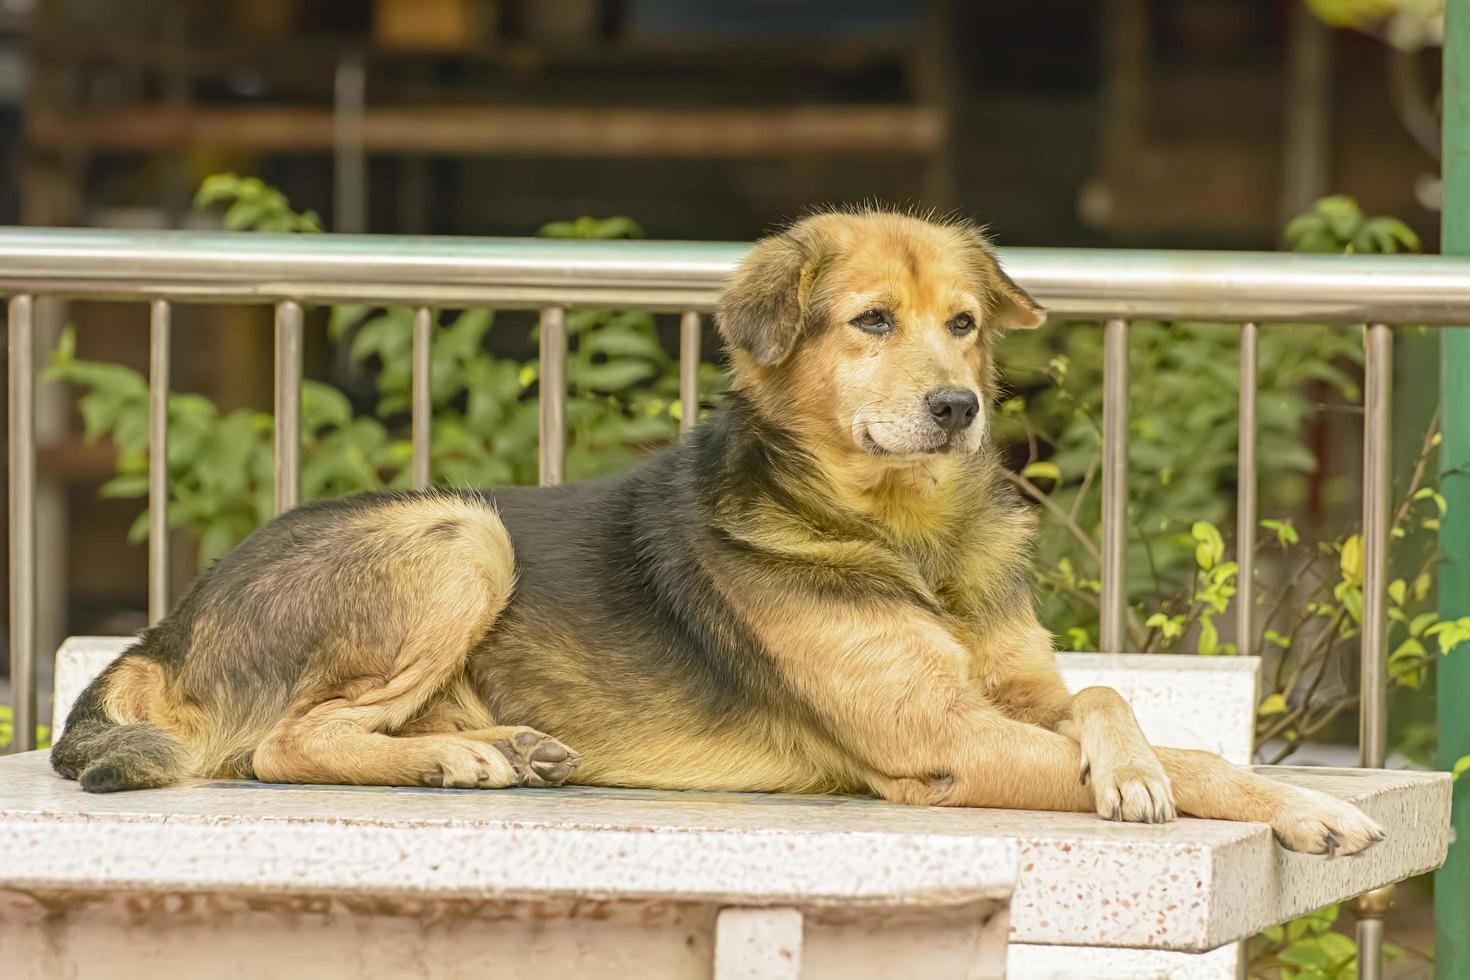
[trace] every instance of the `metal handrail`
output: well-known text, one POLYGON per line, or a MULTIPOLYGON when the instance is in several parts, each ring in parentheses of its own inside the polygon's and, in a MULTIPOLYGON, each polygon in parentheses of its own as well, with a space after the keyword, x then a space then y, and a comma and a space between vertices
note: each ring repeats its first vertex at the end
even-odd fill
MULTIPOLYGON (((695 418, 701 315, 714 308, 720 286, 749 247, 732 243, 437 238, 31 229, 0 229, 0 294, 9 294, 11 656, 16 750, 35 747, 35 543, 34 298, 44 296, 148 301, 150 314, 150 620, 166 612, 167 550, 161 543, 167 497, 165 460, 170 304, 184 302, 256 302, 276 305, 276 502, 279 511, 297 501, 303 306, 348 302, 403 305, 415 308, 412 405, 415 485, 428 483, 430 307, 488 306, 541 309, 541 481, 559 483, 562 471, 566 308, 582 306, 630 306, 681 313, 681 397, 683 429, 695 418)), ((1242 325, 1239 478, 1240 628, 1250 632, 1250 544, 1255 526, 1256 322, 1367 322, 1364 501, 1365 562, 1361 755, 1364 765, 1382 766, 1385 716, 1386 568, 1392 324, 1470 323, 1470 258, 1054 249, 1002 249, 1002 260, 1015 278, 1058 318, 1106 320, 1101 645, 1105 653, 1124 650, 1128 327, 1138 317, 1216 319, 1242 325)))
MULTIPOLYGON (((0 228, 0 293, 34 292, 107 299, 167 298, 175 302, 302 302, 524 308, 633 305, 662 311, 713 310, 721 284, 749 247, 738 243, 260 234, 0 228)), ((1102 320, 1110 317, 1289 322, 1374 322, 1443 325, 1470 322, 1470 257, 1013 248, 1000 250, 1006 268, 1056 316, 1102 320)))

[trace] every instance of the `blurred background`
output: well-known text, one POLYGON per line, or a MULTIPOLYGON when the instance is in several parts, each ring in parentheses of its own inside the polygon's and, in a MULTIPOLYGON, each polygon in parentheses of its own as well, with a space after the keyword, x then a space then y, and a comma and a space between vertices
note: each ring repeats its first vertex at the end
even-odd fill
MULTIPOLYGON (((0 224, 442 235, 751 240, 824 203, 878 202, 960 214, 986 224, 1000 245, 1393 252, 1438 249, 1442 0, 1031 0, 1025 3, 891 0, 0 0, 0 224)), ((1267 659, 1257 731, 1261 760, 1352 764, 1357 687, 1353 603, 1361 615, 1361 335, 1351 325, 1261 328, 1261 552, 1262 636, 1232 636, 1228 554, 1235 503, 1237 326, 1138 322, 1130 330, 1130 650, 1259 654, 1267 659)), ((128 634, 147 624, 145 547, 147 309, 141 304, 39 301, 37 345, 51 367, 38 392, 39 673, 45 705, 52 652, 67 634, 128 634)), ((270 307, 175 307, 169 459, 172 594, 270 514, 272 335, 270 307)), ((1045 620, 1065 648, 1096 646, 1100 330, 1071 323, 1007 341, 997 434, 1018 485, 1050 514, 1035 572, 1045 620)), ((409 311, 341 308, 308 311, 302 486, 304 499, 406 481, 409 311)), ((1436 530, 1437 337, 1411 328, 1395 334, 1395 515, 1391 765, 1427 764, 1434 752, 1432 643, 1436 530)), ((436 481, 474 485, 535 481, 535 316, 440 310, 435 327, 433 475, 436 481)), ((569 317, 569 478, 615 471, 675 439, 677 322, 636 311, 574 311, 569 317)), ((700 375, 705 406, 717 404, 723 376, 715 363, 700 375)), ((1408 910, 1407 944, 1428 945, 1424 916, 1408 910)), ((706 324, 706 360, 717 361, 718 342, 706 324)), ((1257 961, 1280 967, 1276 940, 1257 961)))
MULTIPOLYGON (((331 230, 446 235, 528 235, 557 218, 628 215, 652 238, 750 240, 818 203, 876 199, 974 215, 1004 245, 1280 248, 1285 221, 1328 192, 1353 195, 1367 211, 1399 217, 1433 249, 1438 227, 1438 47, 1330 28, 1300 0, 1045 0, 999 4, 878 0, 249 0, 0 0, 0 223, 140 228, 218 227, 220 212, 190 206, 203 177, 226 170, 261 177, 331 230)), ((98 498, 97 488, 115 472, 112 448, 83 440, 72 394, 53 384, 41 394, 43 521, 42 649, 69 633, 113 632, 142 623, 145 549, 123 543, 138 502, 98 498)), ((208 392, 222 411, 270 406, 270 329, 266 310, 181 308, 174 372, 176 390, 208 392)), ((144 367, 147 323, 139 308, 73 303, 50 316, 49 347, 65 322, 76 325, 81 355, 144 367)), ((330 377, 333 355, 324 343, 309 352, 310 371, 330 377)), ((1312 432, 1320 454, 1333 442, 1326 430, 1312 432)), ((1357 466, 1348 432, 1343 472, 1357 466)), ((520 333, 508 347, 531 350, 520 333)))

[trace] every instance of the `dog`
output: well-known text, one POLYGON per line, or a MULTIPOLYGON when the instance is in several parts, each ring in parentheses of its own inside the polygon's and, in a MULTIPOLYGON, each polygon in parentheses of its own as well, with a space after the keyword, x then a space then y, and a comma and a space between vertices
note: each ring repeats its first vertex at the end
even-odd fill
POLYGON ((499 788, 573 783, 619 787, 871 795, 902 804, 1093 811, 1107 819, 1155 823, 1186 815, 1268 823, 1287 849, 1329 855, 1358 853, 1384 837, 1377 824, 1348 802, 1268 779, 1205 752, 1150 747, 1122 697, 1103 687, 1069 695, 1059 675, 1051 639, 1035 616, 1029 568, 1034 519, 1004 479, 987 433, 999 337, 1042 325, 1046 314, 1001 268, 989 243, 973 226, 869 210, 819 212, 756 244, 724 288, 715 317, 733 366, 729 399, 679 447, 618 478, 560 487, 367 493, 308 504, 274 519, 216 564, 81 695, 51 756, 55 771, 94 793, 157 787, 197 778, 252 777, 271 782, 499 788))

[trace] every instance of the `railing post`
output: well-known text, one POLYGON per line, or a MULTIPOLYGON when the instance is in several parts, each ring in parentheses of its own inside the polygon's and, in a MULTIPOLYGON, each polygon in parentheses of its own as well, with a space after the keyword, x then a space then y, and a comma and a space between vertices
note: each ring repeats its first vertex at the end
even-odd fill
POLYGON ((562 483, 565 451, 565 367, 566 345, 565 310, 560 307, 549 307, 541 310, 539 338, 540 371, 539 376, 539 481, 542 486, 562 483))
POLYGON ((1120 317, 1107 320, 1104 329, 1103 421, 1101 477, 1102 551, 1100 610, 1100 653, 1122 653, 1126 647, 1126 612, 1127 608, 1126 551, 1128 384, 1128 322, 1120 317))
POLYGON ((36 715, 35 634, 37 610, 36 597, 36 544, 35 521, 36 478, 34 360, 34 297, 23 294, 11 297, 8 308, 9 511, 9 608, 10 680, 12 695, 12 753, 36 749, 36 715))
MULTIPOLYGON (((1363 768, 1383 768, 1386 748, 1388 601, 1387 588, 1391 477, 1390 417, 1391 413, 1393 333, 1389 325, 1375 322, 1365 328, 1364 456, 1363 469, 1363 613, 1360 655, 1359 758, 1363 768)), ((1364 980, 1378 980, 1382 975, 1383 914, 1392 900, 1393 890, 1391 886, 1358 898, 1358 976, 1364 980)))
POLYGON ((418 489, 428 487, 430 480, 431 442, 432 434, 431 353, 433 319, 431 310, 421 306, 414 311, 412 341, 411 434, 412 438, 412 468, 413 486, 418 489))
POLYGON ((275 352, 274 406, 275 424, 275 511, 278 515, 297 505, 300 489, 300 413, 302 366, 302 308, 299 302, 287 300, 277 304, 275 319, 275 352))
POLYGON ((700 361, 701 333, 702 329, 701 316, 698 311, 687 311, 680 318, 680 363, 679 384, 681 412, 680 421, 681 437, 686 434, 697 424, 699 408, 698 373, 700 361))
POLYGON ((1253 575, 1258 483, 1256 465, 1257 430, 1256 417, 1258 325, 1252 322, 1242 323, 1239 356, 1239 364, 1237 490, 1237 530, 1236 555, 1237 561, 1236 628, 1238 652, 1243 655, 1250 653, 1254 642, 1254 580, 1253 575))
POLYGON ((155 299, 150 306, 149 421, 149 478, 148 501, 149 544, 148 555, 148 623, 155 624, 166 615, 170 606, 169 587, 169 548, 167 514, 168 495, 167 442, 171 309, 167 300, 155 299))
MULTIPOLYGON (((1439 532, 1438 610, 1443 621, 1470 615, 1470 327, 1450 327, 1441 331, 1441 492, 1448 504, 1439 532)), ((1443 65, 1443 212, 1442 249, 1448 255, 1470 255, 1470 0, 1447 0, 1443 65)), ((1452 840, 1446 862, 1436 876, 1434 906, 1436 929, 1436 973, 1440 980, 1470 980, 1470 933, 1464 926, 1470 919, 1470 778, 1461 778, 1453 789, 1452 840)), ((1438 764, 1448 770, 1460 756, 1470 755, 1470 715, 1464 708, 1470 696, 1470 652, 1462 649, 1437 659, 1438 764)))
POLYGON ((1387 324, 1369 324, 1365 334, 1365 402, 1363 484, 1363 610, 1360 675, 1360 765, 1366 768, 1383 768, 1385 752, 1387 629, 1387 554, 1389 542, 1391 449, 1390 445, 1393 333, 1387 324))

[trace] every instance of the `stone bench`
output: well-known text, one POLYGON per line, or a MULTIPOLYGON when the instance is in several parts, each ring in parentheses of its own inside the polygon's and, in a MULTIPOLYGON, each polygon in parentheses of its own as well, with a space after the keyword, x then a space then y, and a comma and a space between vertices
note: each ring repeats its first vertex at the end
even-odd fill
MULTIPOLYGON (((525 976, 571 975, 597 961, 597 975, 710 976, 774 976, 837 976, 998 974, 1008 894, 1012 976, 1123 976, 1234 975, 1236 942, 1268 926, 1439 865, 1448 845, 1449 781, 1445 774, 1271 768, 1270 775, 1354 800, 1388 829, 1389 839, 1361 857, 1331 861, 1283 852, 1265 826, 1187 819, 1161 826, 1104 823, 1092 815, 902 807, 864 800, 580 789, 471 791, 272 787, 235 782, 96 798, 53 776, 38 753, 0 761, 0 853, 20 856, 0 869, 0 889, 12 913, 0 916, 0 943, 65 976, 73 950, 117 948, 119 957, 157 931, 137 954, 186 965, 212 949, 253 949, 252 956, 311 957, 311 973, 388 975, 409 961, 425 976, 475 972, 456 965, 496 956, 496 975, 520 976, 503 962, 527 963, 525 976)), ((1151 739, 1214 749, 1240 762, 1249 753, 1250 717, 1237 709, 1255 702, 1255 664, 1238 658, 1068 656, 1063 665, 1070 687, 1106 682, 1129 698, 1151 739)), ((61 654, 56 687, 59 710, 125 641, 74 639, 61 654)))

